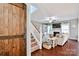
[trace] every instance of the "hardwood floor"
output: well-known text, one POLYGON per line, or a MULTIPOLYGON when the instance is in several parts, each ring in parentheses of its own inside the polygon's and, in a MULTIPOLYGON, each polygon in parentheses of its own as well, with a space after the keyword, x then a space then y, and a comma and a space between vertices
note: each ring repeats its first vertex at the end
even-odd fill
POLYGON ((79 45, 78 47, 79 42, 74 40, 68 40, 65 44, 64 46, 57 46, 54 48, 52 48, 49 50, 43 48, 42 50, 38 50, 32 53, 32 56, 78 56, 79 54, 79 52, 76 51, 79 51, 79 45))

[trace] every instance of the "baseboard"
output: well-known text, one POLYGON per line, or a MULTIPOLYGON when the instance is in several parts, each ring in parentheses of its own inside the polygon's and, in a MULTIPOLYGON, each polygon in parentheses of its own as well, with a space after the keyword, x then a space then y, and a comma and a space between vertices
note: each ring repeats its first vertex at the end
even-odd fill
POLYGON ((79 40, 76 38, 68 38, 71 40, 79 40))
POLYGON ((69 39, 70 40, 74 41, 78 41, 79 40, 69 39))

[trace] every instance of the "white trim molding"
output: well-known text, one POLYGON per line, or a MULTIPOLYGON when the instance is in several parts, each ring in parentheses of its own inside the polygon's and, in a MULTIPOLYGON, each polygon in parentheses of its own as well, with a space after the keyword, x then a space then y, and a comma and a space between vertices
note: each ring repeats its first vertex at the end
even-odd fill
POLYGON ((26 50, 27 56, 31 56, 31 33, 30 24, 31 22, 29 10, 30 6, 30 4, 27 4, 28 8, 27 9, 27 13, 26 11, 27 17, 26 15, 27 19, 27 22, 26 27, 27 25, 26 29, 27 33, 26 31, 26 43, 27 47, 26 50))
POLYGON ((42 24, 40 24, 40 49, 42 49, 42 24))
POLYGON ((79 40, 79 16, 78 18, 78 42, 79 40))

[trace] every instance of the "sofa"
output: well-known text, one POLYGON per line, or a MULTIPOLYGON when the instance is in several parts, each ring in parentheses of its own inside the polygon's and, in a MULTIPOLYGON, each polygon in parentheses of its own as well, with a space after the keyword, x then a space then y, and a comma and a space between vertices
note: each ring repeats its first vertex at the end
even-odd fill
POLYGON ((62 33, 64 34, 59 34, 59 36, 57 36, 58 40, 57 39, 57 44, 62 46, 68 41, 69 35, 66 33, 62 33))
MULTIPOLYGON (((49 34, 49 37, 54 39, 56 37, 55 42, 53 42, 53 47, 54 49, 55 45, 57 46, 58 45, 62 46, 68 41, 69 35, 67 33, 63 33, 61 34, 56 34, 56 36, 55 37, 51 34, 50 36, 49 34), (54 43, 55 43, 55 44, 54 45, 54 43)), ((50 49, 52 48, 52 43, 50 42, 51 40, 44 42, 43 43, 43 48, 50 49), (50 44, 49 45, 49 43, 50 43, 50 44)))

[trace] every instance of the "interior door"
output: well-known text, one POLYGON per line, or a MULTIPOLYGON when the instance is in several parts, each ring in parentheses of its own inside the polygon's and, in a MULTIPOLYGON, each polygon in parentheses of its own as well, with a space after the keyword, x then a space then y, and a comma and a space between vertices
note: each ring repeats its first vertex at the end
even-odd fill
POLYGON ((11 4, 5 3, 7 4, 3 3, 5 4, 0 4, 0 55, 12 55, 17 56, 22 55, 26 55, 26 47, 25 43, 26 45, 25 41, 26 42, 24 37, 26 20, 25 15, 26 17, 25 12, 26 9, 20 5, 24 5, 22 4, 11 4))

